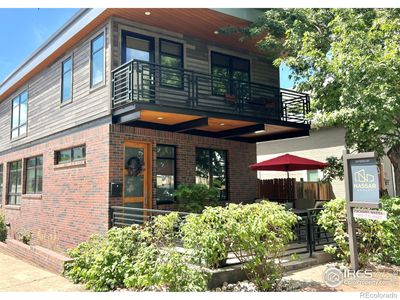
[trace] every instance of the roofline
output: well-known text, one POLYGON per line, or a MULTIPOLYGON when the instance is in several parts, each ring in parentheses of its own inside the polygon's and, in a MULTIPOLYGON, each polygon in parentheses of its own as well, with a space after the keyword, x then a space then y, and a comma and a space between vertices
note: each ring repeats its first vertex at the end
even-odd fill
POLYGON ((0 84, 0 96, 10 88, 32 70, 52 53, 83 28, 90 23, 104 11, 104 8, 84 8, 75 13, 65 24, 52 35, 48 39, 8 76, 0 84))
MULTIPOLYGON (((0 97, 15 84, 42 62, 62 45, 95 19, 107 9, 105 8, 83 8, 76 13, 59 29, 52 35, 35 51, 26 59, 0 83, 0 97)), ((209 9, 215 11, 248 21, 253 22, 263 13, 259 9, 249 8, 219 8, 215 9, 209 9)))

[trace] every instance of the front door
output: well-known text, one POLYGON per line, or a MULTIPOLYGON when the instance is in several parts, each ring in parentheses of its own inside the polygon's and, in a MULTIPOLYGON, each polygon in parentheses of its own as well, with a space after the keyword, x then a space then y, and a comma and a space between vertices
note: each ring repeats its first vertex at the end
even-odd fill
POLYGON ((124 164, 123 203, 124 207, 135 208, 139 210, 125 210, 125 220, 127 224, 138 223, 142 223, 148 215, 148 213, 141 209, 149 209, 152 207, 151 186, 151 144, 140 142, 125 142, 124 149, 124 164))

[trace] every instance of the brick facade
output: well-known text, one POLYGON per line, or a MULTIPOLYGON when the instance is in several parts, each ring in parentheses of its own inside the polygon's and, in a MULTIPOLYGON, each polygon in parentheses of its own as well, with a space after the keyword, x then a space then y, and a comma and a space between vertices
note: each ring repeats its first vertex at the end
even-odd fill
MULTIPOLYGON (((4 183, 2 209, 5 213, 7 222, 10 223, 10 238, 16 238, 19 231, 26 230, 33 232, 32 244, 46 247, 58 251, 62 251, 86 240, 92 233, 105 233, 109 226, 109 206, 122 204, 122 198, 109 198, 109 182, 122 182, 124 163, 124 141, 151 142, 153 181, 155 183, 156 170, 155 166, 156 144, 176 145, 176 174, 178 183, 195 183, 195 148, 199 147, 222 150, 227 150, 228 194, 230 202, 247 202, 256 198, 256 172, 249 170, 248 165, 256 161, 256 144, 251 144, 198 136, 118 125, 105 124, 66 135, 29 147, 0 156, 0 163, 4 163, 4 183), (6 200, 8 185, 8 162, 24 159, 23 174, 25 173, 25 159, 43 154, 43 195, 22 195, 21 206, 6 206, 6 200), (55 151, 86 144, 86 162, 66 165, 55 165, 55 151)), ((157 207, 154 200, 152 208, 168 208, 164 206, 157 207)), ((155 195, 155 186, 153 183, 153 195, 155 195)))

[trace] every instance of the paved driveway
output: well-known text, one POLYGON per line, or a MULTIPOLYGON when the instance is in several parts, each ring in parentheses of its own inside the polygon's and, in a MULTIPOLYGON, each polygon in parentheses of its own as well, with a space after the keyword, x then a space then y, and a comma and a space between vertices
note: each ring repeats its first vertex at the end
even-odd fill
POLYGON ((0 292, 5 291, 82 291, 86 290, 80 285, 76 285, 69 281, 65 278, 32 265, 16 258, 0 253, 0 292))

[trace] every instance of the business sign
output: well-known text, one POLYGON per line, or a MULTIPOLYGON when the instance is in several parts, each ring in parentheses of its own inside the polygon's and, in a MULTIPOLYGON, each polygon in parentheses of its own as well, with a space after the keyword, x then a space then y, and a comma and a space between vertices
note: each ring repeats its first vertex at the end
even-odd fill
POLYGON ((375 158, 361 158, 359 159, 350 159, 348 160, 351 179, 350 181, 351 193, 350 201, 354 202, 358 202, 379 203, 379 181, 377 163, 375 158))
POLYGON ((378 210, 374 210, 358 208, 354 208, 353 210, 353 214, 354 218, 367 219, 373 220, 386 221, 387 219, 387 212, 385 211, 378 210))

